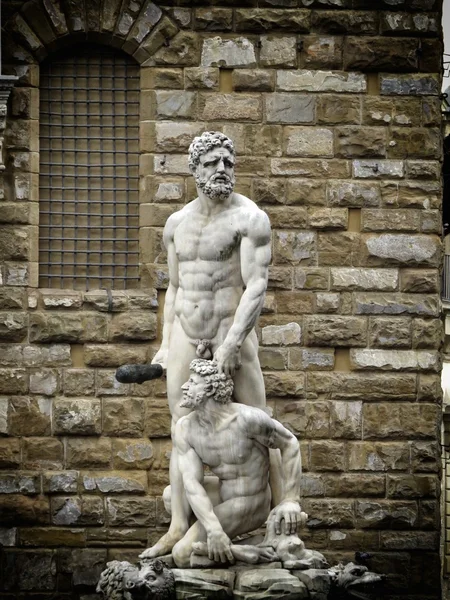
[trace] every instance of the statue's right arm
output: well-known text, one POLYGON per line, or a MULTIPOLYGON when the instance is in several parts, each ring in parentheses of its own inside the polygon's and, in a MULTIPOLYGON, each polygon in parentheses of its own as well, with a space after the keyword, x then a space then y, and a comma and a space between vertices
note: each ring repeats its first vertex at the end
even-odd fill
POLYGON ((170 338, 175 315, 175 301, 178 288, 178 261, 175 249, 174 240, 174 234, 178 220, 172 214, 167 221, 164 229, 163 240, 167 251, 169 275, 169 284, 165 296, 163 328, 162 335, 162 342, 160 348, 152 360, 152 363, 160 364, 165 369, 167 369, 167 360, 170 338))

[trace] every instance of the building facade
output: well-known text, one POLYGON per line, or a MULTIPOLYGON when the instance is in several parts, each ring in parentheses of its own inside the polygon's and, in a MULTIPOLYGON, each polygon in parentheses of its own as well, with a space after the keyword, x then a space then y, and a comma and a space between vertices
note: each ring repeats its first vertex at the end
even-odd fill
POLYGON ((440 598, 440 462, 442 325, 440 316, 441 216, 441 165, 442 145, 440 101, 442 46, 440 0, 263 0, 152 3, 144 0, 29 1, 3 0, 2 73, 16 78, 7 106, 0 191, 0 475, 1 555, 0 598, 79 598, 90 594, 107 559, 135 560, 168 526, 160 495, 168 482, 170 421, 163 381, 130 386, 114 381, 115 367, 128 362, 146 362, 158 348, 167 271, 161 235, 166 218, 196 194, 186 159, 191 138, 205 130, 221 130, 234 140, 237 151, 237 190, 252 198, 271 218, 273 237, 269 289, 258 327, 268 402, 277 418, 299 436, 303 460, 303 508, 309 515, 309 526, 302 534, 307 546, 321 551, 333 562, 353 559, 355 551, 369 552, 371 569, 388 574, 385 597, 440 598))

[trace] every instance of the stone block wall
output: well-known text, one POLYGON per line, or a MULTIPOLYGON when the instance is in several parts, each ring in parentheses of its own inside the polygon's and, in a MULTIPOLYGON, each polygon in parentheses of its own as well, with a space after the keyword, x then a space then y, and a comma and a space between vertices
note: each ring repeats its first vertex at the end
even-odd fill
POLYGON ((273 254, 269 290, 258 328, 268 401, 276 417, 300 437, 303 460, 303 508, 311 515, 304 541, 334 561, 352 559, 355 551, 372 552, 371 569, 389 574, 385 597, 439 598, 440 578, 440 343, 439 268, 441 264, 440 108, 441 0, 317 0, 254 0, 205 3, 181 1, 156 6, 150 2, 27 2, 4 0, 4 72, 20 77, 9 104, 0 203, 0 473, 1 557, 0 598, 88 598, 107 559, 133 559, 162 533, 169 522, 159 497, 168 480, 169 420, 163 381, 137 386, 119 385, 113 378, 115 367, 125 362, 145 362, 156 351, 167 272, 160 234, 167 217, 195 195, 194 183, 188 172, 186 151, 193 136, 207 129, 220 129, 234 139, 237 150, 237 189, 256 201, 269 215, 273 229, 273 254), (87 40, 113 44, 134 56, 141 66, 141 289, 122 292, 38 290, 39 110, 39 61, 69 42, 87 40))

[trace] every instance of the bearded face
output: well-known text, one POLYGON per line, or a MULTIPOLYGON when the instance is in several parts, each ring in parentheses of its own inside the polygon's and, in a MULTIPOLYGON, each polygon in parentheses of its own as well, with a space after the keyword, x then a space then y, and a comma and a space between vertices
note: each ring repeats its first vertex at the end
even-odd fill
POLYGON ((207 392, 205 379, 196 373, 191 373, 189 380, 181 387, 183 394, 182 401, 179 406, 190 409, 194 409, 202 405, 207 400, 207 392))
POLYGON ((201 191, 208 197, 214 200, 224 200, 228 198, 233 191, 235 182, 234 171, 234 158, 227 148, 219 147, 211 150, 200 157, 200 162, 194 175, 197 187, 201 191))

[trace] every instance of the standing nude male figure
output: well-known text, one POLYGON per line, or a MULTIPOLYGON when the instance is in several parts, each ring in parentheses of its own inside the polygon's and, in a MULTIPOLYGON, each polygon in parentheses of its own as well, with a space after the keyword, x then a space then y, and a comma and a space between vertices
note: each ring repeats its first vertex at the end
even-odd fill
MULTIPOLYGON (((167 371, 167 395, 172 418, 172 438, 174 442, 175 426, 179 418, 189 413, 188 409, 180 407, 182 399, 182 386, 189 377, 189 365, 194 358, 213 358, 217 361, 219 372, 233 376, 235 401, 258 407, 265 407, 265 389, 258 358, 258 342, 254 327, 263 305, 271 256, 270 243, 270 226, 268 218, 250 199, 233 191, 235 180, 234 172, 235 154, 232 140, 219 132, 207 132, 194 139, 189 149, 189 166, 196 182, 198 197, 168 218, 163 237, 168 256, 169 282, 165 300, 162 345, 151 362, 161 364, 167 371)), ((172 494, 172 520, 168 533, 161 538, 157 544, 145 552, 146 558, 168 554, 189 528, 190 508, 183 490, 183 485, 178 463, 176 444, 174 443, 170 462, 170 478, 172 494)))

